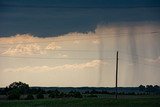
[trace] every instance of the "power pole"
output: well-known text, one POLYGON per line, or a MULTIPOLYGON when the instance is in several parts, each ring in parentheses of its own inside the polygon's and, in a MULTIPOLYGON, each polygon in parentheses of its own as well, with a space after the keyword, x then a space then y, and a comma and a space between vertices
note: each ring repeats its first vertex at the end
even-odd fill
POLYGON ((115 86, 116 84, 116 89, 115 96, 117 100, 117 96, 118 92, 117 93, 118 89, 117 91, 118 81, 118 52, 117 50, 116 59, 116 81, 115 86))

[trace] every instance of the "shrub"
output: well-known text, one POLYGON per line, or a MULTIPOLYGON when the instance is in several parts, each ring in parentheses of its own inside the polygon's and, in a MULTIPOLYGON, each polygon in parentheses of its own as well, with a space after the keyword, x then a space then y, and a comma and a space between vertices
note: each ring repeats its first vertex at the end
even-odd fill
POLYGON ((20 99, 20 95, 18 94, 10 94, 9 96, 8 94, 8 99, 11 100, 19 100, 20 99))
POLYGON ((98 96, 94 94, 91 94, 86 97, 92 97, 97 98, 98 96))
POLYGON ((77 98, 82 98, 83 97, 81 93, 79 92, 75 92, 74 97, 77 98))
POLYGON ((32 94, 28 94, 30 95, 27 95, 26 100, 33 100, 34 98, 32 94))
POLYGON ((81 93, 76 91, 71 91, 68 93, 68 97, 81 98, 83 97, 81 93))
POLYGON ((38 93, 36 97, 38 98, 36 99, 44 99, 44 95, 40 93, 39 94, 38 93))
POLYGON ((60 98, 60 93, 56 88, 56 90, 50 93, 49 96, 51 98, 60 98))
POLYGON ((49 94, 50 99, 51 98, 55 98, 55 92, 54 94, 53 92, 49 94))
POLYGON ((20 98, 20 94, 19 90, 15 89, 13 90, 11 90, 8 94, 8 99, 11 100, 19 100, 20 98))

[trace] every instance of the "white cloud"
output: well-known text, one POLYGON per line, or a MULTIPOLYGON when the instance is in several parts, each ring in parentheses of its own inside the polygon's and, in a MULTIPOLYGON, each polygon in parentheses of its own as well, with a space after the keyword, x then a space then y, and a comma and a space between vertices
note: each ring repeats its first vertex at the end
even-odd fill
POLYGON ((84 70, 90 68, 96 68, 101 64, 107 64, 106 62, 99 60, 92 60, 92 61, 84 63, 78 64, 66 64, 59 66, 49 67, 51 66, 37 66, 33 67, 29 66, 16 68, 8 68, 3 71, 5 72, 40 72, 55 71, 61 71, 72 70, 76 70, 76 71, 80 70, 84 70))
POLYGON ((36 37, 32 36, 34 35, 28 34, 17 34, 17 35, 9 37, 1 37, 0 39, 0 43, 4 44, 8 44, 21 43, 30 43, 37 42, 41 42, 47 39, 36 37))
POLYGON ((50 50, 62 49, 61 48, 61 46, 56 45, 55 41, 54 43, 53 41, 52 43, 48 44, 45 49, 50 50))
POLYGON ((6 55, 12 56, 21 55, 28 55, 39 54, 43 54, 44 53, 41 49, 41 48, 38 44, 34 43, 35 44, 19 44, 15 46, 11 47, 1 54, 6 55))

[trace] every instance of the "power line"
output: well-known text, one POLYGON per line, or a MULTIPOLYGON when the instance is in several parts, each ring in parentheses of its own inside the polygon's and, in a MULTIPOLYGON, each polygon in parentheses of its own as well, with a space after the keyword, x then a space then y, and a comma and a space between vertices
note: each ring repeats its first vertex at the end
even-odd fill
MULTIPOLYGON (((69 50, 67 49, 67 50, 53 50, 52 52, 97 52, 97 53, 100 53, 100 52, 108 52, 108 53, 113 53, 116 52, 116 50, 99 50, 97 49, 97 50, 69 50)), ((128 53, 128 52, 127 53, 121 50, 118 51, 120 52, 120 57, 121 55, 124 55, 124 54, 130 56, 136 57, 144 60, 147 59, 148 57, 145 57, 141 55, 138 55, 138 54, 132 54, 132 53, 128 53), (123 53, 123 54, 122 54, 123 53)), ((37 55, 37 54, 33 54, 33 55, 37 55)), ((3 52, 1 53, 0 54, 3 54, 3 52)), ((6 55, 5 57, 7 57, 6 55)), ((38 55, 39 55, 39 54, 38 55)), ((9 57, 10 57, 10 56, 9 57)))
POLYGON ((63 51, 61 52, 65 51, 66 53, 66 51, 73 52, 116 52, 113 50, 98 50, 100 49, 94 50, 72 50, 66 49, 68 50, 53 50, 53 53, 55 51, 59 52, 63 51))
POLYGON ((146 59, 148 58, 141 55, 135 54, 130 52, 129 54, 129 52, 125 52, 121 50, 120 51, 120 55, 122 53, 126 55, 135 57, 140 58, 145 60, 146 59))
MULTIPOLYGON (((100 58, 69 58, 71 57, 67 58, 63 58, 53 57, 47 57, 49 58, 45 57, 30 57, 16 56, 0 56, 1 57, 14 58, 22 58, 35 59, 48 59, 46 60, 51 59, 56 59, 69 60, 95 60, 100 58)), ((113 58, 104 58, 101 60, 111 60, 115 58, 113 58)))
MULTIPOLYGON (((1 55, 0 57, 9 58, 13 58, 28 59, 40 59, 53 60, 53 59, 58 60, 98 60, 96 59, 103 60, 115 60, 115 58, 111 57, 101 58, 103 59, 97 58, 75 58, 77 57, 73 58, 74 57, 70 58, 72 57, 65 58, 57 57, 33 57, 29 56, 31 57, 17 56, 6 56, 2 55, 4 56, 1 55)), ((145 62, 141 62, 140 60, 131 59, 119 58, 119 60, 133 62, 131 63, 142 64, 148 66, 148 65, 154 67, 159 68, 160 70, 160 67, 158 66, 153 65, 144 63, 145 62)))
POLYGON ((160 67, 158 66, 153 65, 144 63, 145 62, 141 62, 138 60, 139 61, 126 59, 122 58, 119 58, 119 60, 124 61, 131 62, 137 64, 137 63, 140 64, 144 65, 149 66, 160 69, 160 67))
MULTIPOLYGON (((75 49, 76 50, 71 49, 68 49, 64 50, 53 50, 50 52, 98 52, 96 53, 104 52, 113 53, 117 50, 113 49, 115 50, 98 50, 100 49, 94 50, 85 50, 87 49, 83 50, 79 50, 75 49)), ((128 52, 124 52, 126 51, 119 50, 120 54, 120 56, 123 55, 131 56, 137 58, 135 57, 140 58, 144 60, 148 58, 149 57, 145 57, 141 55, 135 54, 128 52)), ((4 52, 0 53, 0 54, 4 54, 2 53, 4 52)), ((36 55, 35 53, 34 55, 36 55)))

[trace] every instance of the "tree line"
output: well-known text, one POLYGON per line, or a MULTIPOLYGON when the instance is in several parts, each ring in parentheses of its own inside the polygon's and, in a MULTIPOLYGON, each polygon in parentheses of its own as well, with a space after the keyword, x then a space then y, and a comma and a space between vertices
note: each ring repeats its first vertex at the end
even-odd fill
POLYGON ((76 91, 71 91, 67 93, 61 92, 57 90, 52 90, 46 91, 40 88, 33 88, 29 87, 29 85, 25 83, 21 82, 14 82, 12 83, 7 87, 3 89, 0 90, 0 95, 6 95, 7 97, 7 99, 12 100, 19 100, 22 95, 26 95, 24 99, 28 100, 37 99, 43 99, 46 97, 43 95, 47 94, 49 98, 72 98, 70 97, 78 98, 82 98, 82 94, 80 92, 76 91))
POLYGON ((159 94, 160 94, 160 86, 156 85, 149 85, 143 86, 145 85, 141 85, 138 87, 141 92, 151 93, 154 94, 152 93, 159 94))
MULTIPOLYGON (((29 87, 29 85, 25 83, 21 82, 14 82, 5 88, 1 89, 0 90, 0 95, 4 95, 7 96, 7 99, 12 100, 24 99, 28 100, 39 99, 43 99, 47 97, 48 98, 83 98, 83 94, 87 95, 87 97, 98 97, 97 94, 109 94, 114 95, 115 93, 114 91, 110 92, 111 91, 107 91, 101 90, 103 91, 92 89, 94 90, 88 91, 88 90, 84 92, 83 93, 78 91, 72 90, 68 92, 59 91, 58 89, 52 90, 45 90, 41 88, 35 88, 29 87), (24 96, 22 99, 21 96, 24 96)), ((136 95, 153 94, 160 94, 160 87, 157 85, 149 85, 143 86, 145 85, 140 85, 138 88, 138 92, 118 92, 119 95, 136 95)))

